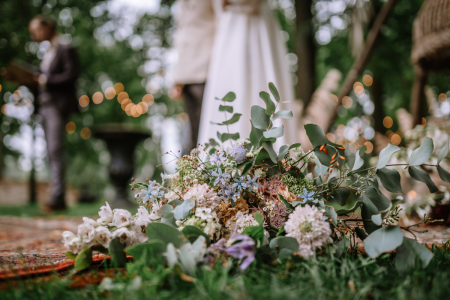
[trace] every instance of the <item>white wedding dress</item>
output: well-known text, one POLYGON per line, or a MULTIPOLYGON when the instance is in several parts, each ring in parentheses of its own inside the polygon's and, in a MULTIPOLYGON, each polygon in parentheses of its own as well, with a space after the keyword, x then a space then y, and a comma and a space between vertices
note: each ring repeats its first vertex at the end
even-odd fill
MULTIPOLYGON (((222 98, 230 91, 236 92, 236 100, 230 104, 234 107, 234 113, 242 113, 240 121, 229 126, 229 133, 240 132, 240 138, 248 138, 251 130, 250 113, 252 105, 258 105, 265 108, 265 102, 258 96, 261 91, 269 92, 268 83, 273 82, 278 90, 282 101, 292 101, 278 105, 278 109, 292 110, 294 98, 293 88, 291 76, 286 58, 287 50, 281 36, 280 27, 272 12, 265 1, 259 0, 227 0, 233 4, 223 9, 222 0, 213 0, 217 17, 217 28, 202 107, 199 135, 199 142, 203 144, 213 138, 217 141, 217 131, 222 133, 227 132, 226 126, 211 125, 210 121, 221 122, 231 118, 231 114, 227 112, 227 119, 224 112, 219 112, 219 107, 223 102, 215 99, 215 97, 222 98), (246 13, 253 10, 257 11, 254 13, 246 13)), ((282 145, 296 142, 296 116, 290 120, 276 120, 274 126, 284 125, 284 137, 278 138, 275 148, 275 152, 282 145)))

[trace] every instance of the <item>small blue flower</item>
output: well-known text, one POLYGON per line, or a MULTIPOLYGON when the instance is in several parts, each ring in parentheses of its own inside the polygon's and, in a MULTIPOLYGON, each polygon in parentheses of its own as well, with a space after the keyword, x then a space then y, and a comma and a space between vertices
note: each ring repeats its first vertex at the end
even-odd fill
POLYGON ((251 179, 250 175, 247 175, 247 179, 248 189, 251 190, 257 189, 259 186, 259 184, 255 181, 259 178, 256 176, 255 175, 253 179, 251 179))
POLYGON ((214 182, 214 185, 218 186, 220 182, 222 184, 220 185, 225 185, 229 180, 230 175, 227 173, 222 173, 222 171, 219 167, 218 170, 218 172, 213 171, 211 175, 217 177, 214 182))
POLYGON ((246 150, 243 146, 237 145, 236 144, 229 152, 229 154, 236 160, 237 164, 239 164, 245 161, 246 157, 246 150))
POLYGON ((221 164, 223 160, 224 162, 227 158, 225 157, 223 152, 218 152, 218 154, 215 154, 215 153, 210 156, 210 163, 219 167, 221 164))
POLYGON ((232 187, 240 191, 244 190, 243 189, 243 188, 247 188, 248 186, 248 184, 244 182, 244 177, 241 176, 240 179, 235 178, 234 181, 235 183, 232 184, 232 187))
POLYGON ((230 189, 226 189, 224 193, 225 200, 227 200, 224 202, 228 203, 229 199, 230 200, 236 201, 239 196, 240 198, 240 193, 232 188, 230 189))
POLYGON ((300 203, 307 203, 305 202, 310 201, 314 203, 317 203, 318 201, 317 199, 313 198, 313 196, 315 193, 314 191, 309 193, 309 195, 306 188, 303 189, 303 194, 299 194, 298 196, 303 199, 305 199, 300 203))

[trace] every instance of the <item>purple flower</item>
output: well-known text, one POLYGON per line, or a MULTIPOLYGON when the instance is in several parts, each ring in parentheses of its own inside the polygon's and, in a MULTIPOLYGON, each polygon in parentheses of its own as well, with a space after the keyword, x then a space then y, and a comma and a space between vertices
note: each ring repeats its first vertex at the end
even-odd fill
POLYGON ((255 241, 250 237, 246 235, 233 234, 227 243, 234 243, 228 247, 223 247, 223 241, 220 241, 216 244, 219 244, 219 249, 226 252, 229 255, 235 258, 239 259, 243 259, 243 260, 240 266, 241 269, 244 270, 255 260, 255 254, 253 248, 255 241))

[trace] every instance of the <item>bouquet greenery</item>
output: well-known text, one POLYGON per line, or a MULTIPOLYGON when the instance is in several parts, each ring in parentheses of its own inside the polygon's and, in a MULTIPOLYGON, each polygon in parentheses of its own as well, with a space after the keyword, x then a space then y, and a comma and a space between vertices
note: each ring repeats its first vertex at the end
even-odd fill
MULTIPOLYGON (((431 251, 414 240, 404 237, 403 232, 413 232, 413 226, 405 227, 398 226, 399 214, 397 200, 391 201, 380 192, 379 182, 391 193, 403 193, 398 172, 389 165, 390 157, 401 148, 390 144, 381 151, 377 166, 363 169, 365 145, 351 160, 345 148, 328 140, 321 128, 311 123, 304 126, 314 149, 305 153, 300 144, 284 145, 275 152, 274 145, 277 138, 283 136, 284 127, 274 127, 274 121, 280 118, 289 119, 293 117, 292 111, 276 110, 281 100, 275 85, 269 83, 270 94, 261 91, 260 96, 267 107, 253 106, 251 110, 252 128, 249 139, 240 139, 239 133, 216 133, 220 143, 212 139, 205 145, 199 145, 187 155, 179 157, 171 151, 164 155, 173 155, 177 168, 174 174, 161 174, 162 182, 132 182, 131 186, 136 192, 135 197, 140 206, 135 216, 123 209, 111 209, 108 203, 102 207, 97 221, 88 218, 79 226, 78 235, 68 232, 63 233, 68 257, 76 260, 75 267, 81 269, 88 267, 92 259, 92 250, 109 253, 116 266, 125 265, 127 254, 151 264, 164 258, 164 263, 189 275, 195 275, 198 266, 226 260, 232 257, 242 270, 255 261, 266 263, 288 259, 307 259, 316 255, 340 255, 349 248, 357 254, 363 242, 366 254, 373 258, 397 249, 396 268, 402 272, 418 262, 425 268, 433 256, 431 251), (309 172, 311 163, 315 164, 314 173, 309 172)), ((414 150, 405 166, 413 179, 424 182, 432 194, 438 190, 428 174, 420 166, 428 160, 433 151, 432 139, 424 138, 420 147, 414 150)), ((439 153, 436 166, 442 179, 450 183, 450 174, 439 165, 449 150, 448 141, 439 153)), ((236 97, 231 91, 223 98, 219 110, 224 113, 233 113, 232 103, 236 97)), ((225 126, 238 122, 241 115, 235 112, 230 119, 219 124, 225 126)), ((420 224, 430 221, 426 218, 420 224)))

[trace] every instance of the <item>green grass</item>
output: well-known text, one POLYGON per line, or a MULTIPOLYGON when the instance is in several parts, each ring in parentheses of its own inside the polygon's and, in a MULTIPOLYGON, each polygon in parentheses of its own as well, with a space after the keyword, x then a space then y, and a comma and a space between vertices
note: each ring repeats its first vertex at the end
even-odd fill
POLYGON ((56 279, 46 283, 31 283, 31 281, 22 282, 19 288, 11 288, 1 292, 1 299, 149 299, 280 299, 284 300, 297 299, 406 299, 410 300, 421 299, 450 299, 450 251, 434 249, 435 256, 426 270, 422 270, 419 266, 404 275, 399 275, 393 266, 394 255, 387 254, 376 260, 360 257, 355 258, 350 256, 340 259, 329 257, 319 257, 315 259, 294 261, 285 261, 271 266, 252 264, 245 272, 233 267, 225 267, 219 262, 210 271, 206 268, 199 269, 195 282, 186 282, 181 279, 179 274, 162 266, 150 269, 137 262, 127 264, 127 275, 114 278, 115 290, 104 291, 98 286, 92 285, 79 289, 69 289, 69 278, 56 279), (133 274, 138 275, 142 281, 141 285, 133 288, 133 274))

